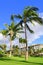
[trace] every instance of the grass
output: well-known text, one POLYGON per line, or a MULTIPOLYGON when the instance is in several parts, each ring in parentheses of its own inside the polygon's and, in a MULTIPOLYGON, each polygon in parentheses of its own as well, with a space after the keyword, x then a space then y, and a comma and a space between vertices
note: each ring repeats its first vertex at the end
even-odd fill
POLYGON ((28 61, 24 61, 26 60, 22 57, 12 57, 10 58, 6 57, 8 58, 2 57, 4 58, 0 58, 0 65, 43 65, 43 57, 29 57, 29 60, 28 61))

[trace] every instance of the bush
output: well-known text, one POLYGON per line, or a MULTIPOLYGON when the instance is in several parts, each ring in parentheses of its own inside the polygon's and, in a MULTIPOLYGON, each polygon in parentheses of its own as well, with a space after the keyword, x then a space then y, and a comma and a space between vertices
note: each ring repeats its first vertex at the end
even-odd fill
POLYGON ((0 53, 0 57, 3 57, 5 55, 1 54, 0 53))
POLYGON ((3 53, 1 49, 0 52, 0 57, 6 57, 6 54, 4 52, 3 53))

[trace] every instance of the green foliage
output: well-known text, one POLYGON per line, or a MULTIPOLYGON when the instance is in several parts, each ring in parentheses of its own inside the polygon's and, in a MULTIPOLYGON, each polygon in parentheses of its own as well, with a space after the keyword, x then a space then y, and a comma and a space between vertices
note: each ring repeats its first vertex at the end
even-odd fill
MULTIPOLYGON (((6 24, 5 23, 6 29, 5 31, 7 32, 5 34, 9 35, 11 40, 14 40, 16 38, 16 34, 19 33, 23 33, 23 31, 19 31, 23 29, 19 26, 17 25, 19 24, 15 24, 13 20, 13 23, 12 21, 10 25, 6 24)), ((4 30, 2 30, 3 32, 4 34, 4 30)))
POLYGON ((1 32, 3 35, 7 35, 8 31, 9 30, 3 29, 5 30, 1 30, 1 32))
POLYGON ((12 55, 14 55, 14 56, 19 54, 19 49, 18 45, 14 46, 13 44, 12 50, 13 48, 12 53, 13 51, 12 55))
POLYGON ((38 51, 43 52, 43 48, 38 51))
POLYGON ((22 43, 27 43, 27 40, 25 39, 19 38, 19 42, 22 43))
POLYGON ((1 43, 0 48, 5 51, 7 46, 5 45, 7 44, 2 44, 1 43))
POLYGON ((3 57, 4 56, 2 50, 0 50, 0 57, 3 57))
POLYGON ((0 50, 0 54, 2 54, 2 50, 0 50))

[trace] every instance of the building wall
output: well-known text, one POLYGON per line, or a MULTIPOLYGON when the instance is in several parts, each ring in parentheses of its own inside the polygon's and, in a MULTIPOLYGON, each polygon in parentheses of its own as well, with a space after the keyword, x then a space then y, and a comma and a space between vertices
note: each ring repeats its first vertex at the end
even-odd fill
POLYGON ((43 48, 43 44, 39 44, 31 46, 35 49, 35 51, 40 50, 43 48))

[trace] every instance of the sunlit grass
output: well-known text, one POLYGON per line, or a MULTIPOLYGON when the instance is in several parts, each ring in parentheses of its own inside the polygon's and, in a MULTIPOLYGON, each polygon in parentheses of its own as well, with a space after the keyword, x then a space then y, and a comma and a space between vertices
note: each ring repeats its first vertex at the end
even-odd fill
POLYGON ((0 65, 43 65, 43 57, 29 57, 28 61, 24 61, 26 60, 22 57, 10 57, 12 58, 6 57, 8 58, 2 57, 4 58, 0 58, 0 65))

